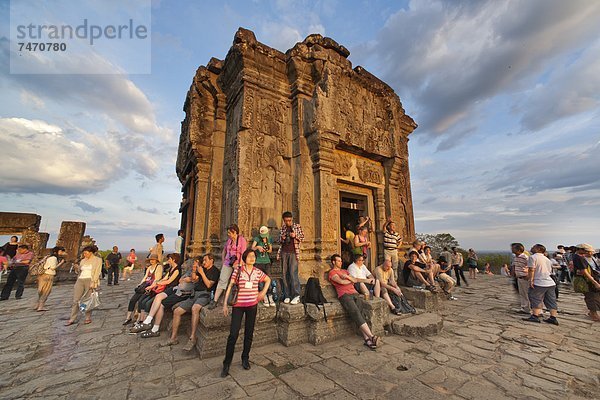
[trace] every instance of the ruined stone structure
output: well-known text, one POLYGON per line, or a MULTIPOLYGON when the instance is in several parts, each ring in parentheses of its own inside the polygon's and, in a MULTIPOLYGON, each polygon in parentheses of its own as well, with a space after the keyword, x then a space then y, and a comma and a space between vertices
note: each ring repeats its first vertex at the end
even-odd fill
MULTIPOLYGON (((0 235, 17 235, 20 239, 20 243, 28 244, 33 252, 36 260, 41 258, 51 251, 47 247, 49 238, 49 234, 44 232, 39 232, 41 221, 41 216, 36 214, 22 213, 0 212, 0 235)), ((72 264, 77 261, 81 253, 80 249, 86 226, 85 222, 63 221, 60 230, 56 245, 65 247, 67 252, 66 263, 61 266, 57 271, 56 281, 70 280, 76 279, 76 275, 69 272, 72 264)), ((28 283, 32 282, 34 278, 28 277, 28 283)))
POLYGON ((372 240, 376 245, 372 262, 382 253, 382 227, 387 217, 391 215, 406 242, 415 238, 408 161, 408 136, 418 125, 405 113, 399 98, 389 86, 361 67, 352 68, 347 48, 319 34, 311 35, 284 53, 258 42, 251 31, 240 28, 224 61, 213 58, 207 65, 198 68, 184 104, 185 118, 182 124, 177 163, 177 173, 182 185, 183 198, 180 209, 187 253, 195 256, 208 250, 219 256, 226 237, 226 226, 236 222, 245 236, 250 237, 262 224, 269 227, 273 238, 277 242, 282 211, 291 210, 304 229, 305 239, 301 247, 300 275, 303 281, 312 276, 322 277, 322 271, 329 269, 326 260, 331 254, 340 252, 341 225, 355 221, 359 214, 369 215, 374 221, 372 240))

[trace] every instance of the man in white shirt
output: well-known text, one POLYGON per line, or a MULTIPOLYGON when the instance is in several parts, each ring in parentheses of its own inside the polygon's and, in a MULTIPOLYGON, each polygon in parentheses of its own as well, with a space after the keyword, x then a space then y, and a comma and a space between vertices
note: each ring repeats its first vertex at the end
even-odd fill
POLYGON ((179 254, 183 257, 183 230, 178 230, 178 235, 176 239, 175 240, 175 252, 179 254))
POLYGON ((557 305, 555 289, 556 284, 552 278, 552 262, 544 255, 546 248, 540 244, 536 244, 531 249, 532 254, 528 260, 528 277, 530 285, 529 297, 531 308, 531 316, 522 320, 529 322, 540 323, 540 318, 543 306, 550 310, 550 317, 543 322, 558 325, 557 317, 557 305))
POLYGON ((380 282, 375 279, 375 278, 364 264, 364 258, 362 254, 357 254, 354 258, 354 262, 348 266, 348 273, 359 281, 354 285, 356 290, 367 297, 370 290, 373 290, 375 296, 380 298, 380 282))

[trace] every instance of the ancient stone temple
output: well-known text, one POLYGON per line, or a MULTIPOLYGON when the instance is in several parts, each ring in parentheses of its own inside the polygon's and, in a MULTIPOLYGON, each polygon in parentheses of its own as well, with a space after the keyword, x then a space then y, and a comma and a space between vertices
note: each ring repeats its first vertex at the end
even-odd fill
POLYGON ((305 239, 301 246, 300 276, 303 280, 329 269, 327 258, 340 250, 341 227, 348 222, 354 223, 359 215, 369 215, 374 221, 372 239, 378 251, 372 251, 373 262, 383 254, 381 229, 387 217, 391 215, 406 242, 414 238, 414 227, 408 161, 408 136, 418 125, 405 113, 399 98, 389 86, 361 67, 352 68, 347 48, 319 34, 311 35, 284 53, 258 42, 252 32, 240 28, 224 61, 213 58, 207 65, 198 68, 184 104, 185 118, 182 124, 177 163, 177 173, 182 185, 183 198, 181 208, 186 250, 192 256, 208 251, 219 256, 226 237, 226 226, 236 222, 245 236, 250 238, 261 225, 267 225, 277 243, 282 211, 290 210, 304 229, 305 239))

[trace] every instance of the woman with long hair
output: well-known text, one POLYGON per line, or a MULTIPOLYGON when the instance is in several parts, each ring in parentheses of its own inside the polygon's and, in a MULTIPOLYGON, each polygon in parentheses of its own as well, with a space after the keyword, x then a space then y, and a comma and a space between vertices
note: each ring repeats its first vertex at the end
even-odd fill
POLYGON ((239 265, 242 255, 248 246, 247 242, 243 235, 241 235, 238 225, 233 224, 228 227, 227 232, 228 239, 223 249, 222 256, 222 266, 219 281, 217 285, 214 298, 207 307, 210 310, 216 308, 218 302, 221 296, 227 287, 229 280, 234 269, 239 265))

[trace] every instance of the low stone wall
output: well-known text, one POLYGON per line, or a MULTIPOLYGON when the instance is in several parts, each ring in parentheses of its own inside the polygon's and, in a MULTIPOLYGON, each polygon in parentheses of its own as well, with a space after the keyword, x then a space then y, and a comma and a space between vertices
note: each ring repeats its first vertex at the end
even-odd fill
MULTIPOLYGON (((326 322, 320 305, 319 310, 314 304, 307 305, 306 313, 302 304, 295 305, 281 304, 279 314, 276 319, 276 308, 259 306, 255 328, 253 346, 257 347, 279 342, 287 346, 291 346, 304 343, 309 343, 316 345, 340 338, 358 334, 358 328, 350 319, 340 303, 336 300, 325 305, 327 316, 326 322)), ((232 317, 224 317, 221 308, 211 310, 203 309, 201 313, 200 322, 197 334, 198 340, 196 345, 200 358, 206 358, 224 354, 232 317)), ((389 310, 384 300, 377 298, 369 301, 361 300, 361 305, 365 319, 375 334, 382 335, 391 322, 389 310)), ((243 343, 243 324, 236 347, 237 351, 241 350, 243 343)))

